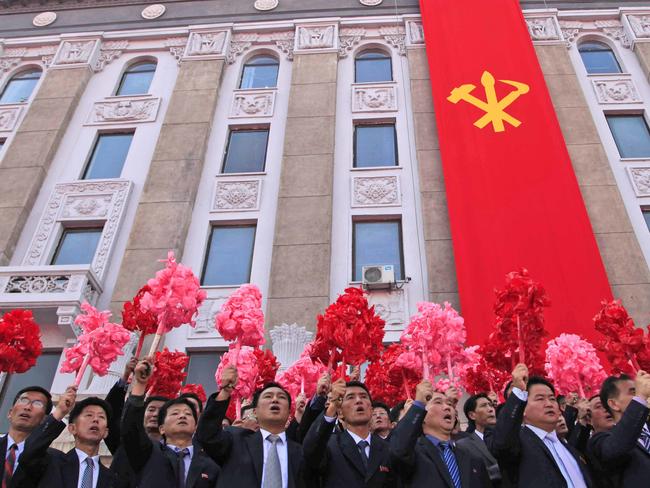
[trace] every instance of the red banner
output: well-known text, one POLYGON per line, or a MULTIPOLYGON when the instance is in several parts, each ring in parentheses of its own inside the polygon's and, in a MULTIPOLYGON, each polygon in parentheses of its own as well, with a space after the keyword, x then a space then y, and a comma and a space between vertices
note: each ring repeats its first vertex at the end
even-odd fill
POLYGON ((565 332, 578 333, 588 338, 594 338, 592 318, 599 310, 601 300, 611 298, 611 290, 559 125, 519 4, 518 0, 420 0, 447 196, 462 311, 467 323, 469 343, 481 343, 491 330, 493 322, 494 289, 503 287, 505 274, 525 266, 546 288, 553 303, 546 313, 547 327, 552 336, 565 332))

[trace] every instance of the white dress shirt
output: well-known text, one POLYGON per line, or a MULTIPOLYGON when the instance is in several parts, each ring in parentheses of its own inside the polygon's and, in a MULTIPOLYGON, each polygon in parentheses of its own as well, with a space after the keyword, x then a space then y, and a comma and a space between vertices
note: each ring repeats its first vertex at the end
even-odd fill
POLYGON ((352 437, 357 447, 359 442, 365 440, 368 444, 365 448, 366 457, 369 459, 370 455, 370 453, 371 434, 370 434, 364 439, 349 430, 346 431, 352 436, 352 437))
MULTIPOLYGON (((282 478, 282 488, 288 488, 288 450, 286 432, 281 433, 276 435, 281 439, 276 443, 276 447, 280 463, 282 478)), ((262 483, 264 479, 264 474, 266 470, 266 461, 271 448, 274 445, 266 438, 273 433, 260 428, 259 432, 261 433, 263 440, 263 456, 264 464, 263 462, 262 483)))
MULTIPOLYGON (((75 448, 75 450, 79 460, 79 472, 78 479, 77 488, 81 488, 82 481, 84 472, 87 466, 86 460, 89 456, 84 452, 80 450, 75 448)), ((100 459, 99 455, 97 455, 92 457, 93 463, 93 488, 96 488, 97 486, 99 474, 99 467, 100 459)))
MULTIPOLYGON (((183 458, 184 466, 184 478, 187 479, 187 477, 191 463, 193 455, 193 444, 185 448, 189 450, 189 455, 187 455, 183 458)), ((166 444, 166 446, 176 453, 184 448, 180 448, 171 444, 166 444)))
POLYGON ((18 467, 19 462, 19 458, 23 451, 24 451, 25 441, 19 442, 21 443, 16 443, 8 433, 6 436, 7 443, 5 459, 7 459, 9 455, 9 449, 13 444, 17 445, 15 462, 13 471, 15 472, 18 467))
POLYGON ((481 432, 476 429, 475 428, 474 432, 480 439, 484 441, 484 433, 481 432))

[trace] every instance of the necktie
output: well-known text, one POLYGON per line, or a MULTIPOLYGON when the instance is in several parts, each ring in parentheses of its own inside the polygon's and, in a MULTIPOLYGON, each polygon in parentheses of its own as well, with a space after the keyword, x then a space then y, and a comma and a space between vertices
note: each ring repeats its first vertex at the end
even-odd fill
POLYGON ((186 479, 184 458, 190 454, 188 447, 183 449, 176 450, 177 458, 177 488, 185 488, 185 483, 186 479))
POLYGON ((269 450, 264 468, 264 474, 262 488, 283 488, 281 466, 277 449, 277 443, 281 441, 280 437, 271 433, 266 439, 272 444, 269 450))
POLYGON ((586 484, 579 467, 569 450, 565 447, 553 431, 546 436, 551 442, 551 447, 558 462, 558 467, 566 481, 569 488, 586 488, 586 484))
POLYGON ((83 473, 82 477, 81 488, 93 488, 93 476, 94 462, 92 458, 88 457, 85 461, 86 466, 83 473))
POLYGON ((447 467, 455 488, 461 488, 461 484, 460 473, 458 465, 456 459, 449 442, 442 442, 438 445, 442 451, 443 459, 447 467))
POLYGON ((366 454, 366 449, 369 445, 369 444, 366 440, 362 440, 357 443, 360 452, 362 461, 365 470, 366 469, 367 471, 368 463, 368 457, 366 454))
POLYGON ((650 431, 649 431, 645 428, 644 428, 641 433, 639 440, 639 441, 642 446, 646 451, 646 452, 650 453, 650 431))
POLYGON ((15 465, 16 457, 16 453, 18 446, 14 443, 9 447, 7 456, 6 457, 4 465, 4 472, 2 482, 2 488, 7 488, 12 478, 13 473, 15 465))

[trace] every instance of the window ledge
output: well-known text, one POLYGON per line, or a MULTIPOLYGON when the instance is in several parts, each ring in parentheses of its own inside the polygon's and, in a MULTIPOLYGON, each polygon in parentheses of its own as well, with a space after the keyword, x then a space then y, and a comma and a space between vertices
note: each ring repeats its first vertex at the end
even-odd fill
POLYGON ((646 162, 650 161, 650 156, 646 157, 642 157, 628 158, 620 158, 620 161, 623 162, 646 162))
POLYGON ((400 170, 404 169, 402 165, 397 165, 395 166, 384 166, 362 167, 358 168, 354 167, 350 168, 350 171, 356 172, 371 171, 383 171, 400 170))
POLYGON ((231 177, 235 177, 240 178, 244 176, 266 176, 268 172, 245 172, 241 173, 220 173, 215 176, 218 178, 231 177))

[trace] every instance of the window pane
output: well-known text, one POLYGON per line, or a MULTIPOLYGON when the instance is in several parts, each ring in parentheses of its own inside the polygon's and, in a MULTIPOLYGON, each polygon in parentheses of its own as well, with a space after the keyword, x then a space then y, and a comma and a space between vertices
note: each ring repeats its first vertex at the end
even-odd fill
POLYGON ((203 273, 202 284, 207 286, 216 285, 237 285, 249 283, 256 227, 254 226, 215 226, 212 230, 206 261, 203 273))
POLYGON ((275 58, 264 56, 260 56, 252 59, 245 64, 240 85, 240 89, 265 88, 277 87, 278 62, 275 58))
POLYGON ((392 67, 390 57, 382 53, 368 52, 370 53, 363 53, 355 59, 355 83, 375 82, 392 81, 392 67))
POLYGON ((94 179, 119 178, 131 144, 133 133, 123 134, 100 134, 96 143, 89 163, 82 179, 94 179))
POLYGON ((150 85, 154 75, 156 67, 156 63, 140 63, 132 66, 124 73, 117 92, 116 95, 131 95, 144 94, 148 93, 150 85))
POLYGON ((580 46, 579 51, 586 69, 589 74, 611 73, 620 73, 621 69, 616 57, 611 49, 604 44, 598 43, 585 43, 580 46))
POLYGON ((6 86, 0 98, 0 104, 22 103, 28 100, 41 75, 41 70, 32 70, 15 75, 6 86))
POLYGON ((233 131, 230 133, 228 146, 223 171, 223 173, 233 173, 260 172, 264 171, 267 146, 268 136, 268 130, 243 130, 239 131, 233 131))
POLYGON ((639 158, 650 157, 650 133, 647 124, 643 115, 608 115, 607 120, 620 154, 621 158, 639 158))
POLYGON ((102 233, 102 228, 96 229, 66 229, 62 236, 57 250, 51 264, 55 265, 82 264, 88 264, 92 263, 98 243, 102 233))
POLYGON ((224 351, 211 351, 209 352, 191 352, 188 354, 190 359, 185 384, 201 384, 208 393, 216 390, 215 373, 224 351))
POLYGON ((355 131, 355 144, 354 167, 362 167, 393 166, 397 165, 396 136, 394 125, 372 125, 368 126, 356 126, 355 131))
POLYGON ((649 231, 650 231, 650 209, 643 209, 642 212, 647 226, 649 231))
POLYGON ((2 397, 0 401, 0 432, 6 433, 9 427, 7 416, 8 412, 13 405, 13 401, 18 391, 29 386, 41 386, 47 390, 51 389, 61 352, 43 352, 37 360, 36 365, 24 373, 18 374, 13 374, 8 376, 2 389, 2 397))
POLYGON ((402 249, 401 222, 355 222, 354 227, 353 258, 354 262, 354 281, 362 281, 362 267, 370 265, 393 265, 395 270, 395 278, 403 281, 403 254, 402 249))

